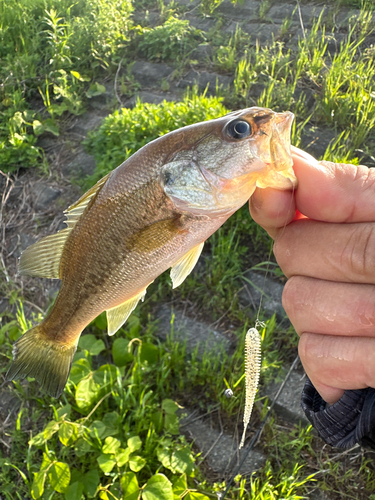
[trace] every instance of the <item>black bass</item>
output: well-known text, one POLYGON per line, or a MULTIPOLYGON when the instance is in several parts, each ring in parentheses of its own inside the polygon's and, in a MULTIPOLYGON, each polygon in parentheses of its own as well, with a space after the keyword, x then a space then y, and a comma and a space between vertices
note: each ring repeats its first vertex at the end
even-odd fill
POLYGON ((108 325, 108 335, 113 335, 124 323, 139 301, 144 298, 148 284, 170 267, 173 287, 180 285, 195 266, 206 240, 237 210, 248 201, 256 187, 266 188, 290 189, 296 186, 290 151, 290 132, 293 113, 276 113, 268 109, 255 107, 231 113, 223 117, 181 128, 152 141, 101 180, 67 210, 67 228, 32 245, 22 253, 19 265, 19 274, 49 278, 62 279, 61 289, 50 313, 40 324, 30 329, 15 343, 13 351, 14 360, 7 373, 8 380, 33 376, 48 394, 57 398, 64 389, 81 332, 99 314, 106 310, 108 325))

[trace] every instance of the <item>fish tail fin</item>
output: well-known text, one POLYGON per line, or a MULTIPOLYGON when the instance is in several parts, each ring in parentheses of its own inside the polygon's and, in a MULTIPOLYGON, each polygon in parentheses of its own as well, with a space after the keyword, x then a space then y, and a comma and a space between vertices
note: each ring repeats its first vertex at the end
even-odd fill
POLYGON ((77 345, 69 343, 63 344, 47 337, 43 329, 43 322, 29 330, 13 345, 13 361, 6 375, 7 381, 21 379, 29 376, 34 377, 44 391, 53 397, 58 398, 62 393, 67 381, 77 345))

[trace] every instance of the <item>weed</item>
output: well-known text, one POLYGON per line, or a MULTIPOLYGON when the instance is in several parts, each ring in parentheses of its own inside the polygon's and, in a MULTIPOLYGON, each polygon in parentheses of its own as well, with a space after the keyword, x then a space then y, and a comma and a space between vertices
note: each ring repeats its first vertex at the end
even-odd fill
POLYGON ((271 6, 271 2, 268 0, 262 0, 262 1, 259 7, 259 18, 262 20, 264 20, 271 6))
POLYGON ((211 16, 214 12, 221 4, 224 0, 202 0, 200 3, 200 10, 201 14, 209 16, 211 16))
POLYGON ((0 0, 0 56, 2 63, 0 70, 0 145, 0 162, 4 171, 13 171, 20 167, 36 166, 45 163, 43 151, 36 146, 37 136, 45 132, 58 135, 59 131, 58 119, 64 112, 79 114, 84 110, 84 98, 89 82, 94 79, 100 70, 110 71, 118 61, 118 52, 123 50, 129 39, 130 17, 132 9, 130 0, 115 3, 108 0, 80 0, 72 4, 65 0, 58 1, 46 0, 9 2, 5 0, 0 0), (37 101, 41 95, 45 106, 39 113, 32 110, 29 103, 30 99, 37 101))
POLYGON ((188 55, 203 39, 200 30, 191 27, 188 20, 183 20, 172 16, 162 25, 158 26, 153 29, 147 28, 143 29, 137 41, 139 56, 152 60, 168 60, 172 59, 178 61, 185 59, 188 55))

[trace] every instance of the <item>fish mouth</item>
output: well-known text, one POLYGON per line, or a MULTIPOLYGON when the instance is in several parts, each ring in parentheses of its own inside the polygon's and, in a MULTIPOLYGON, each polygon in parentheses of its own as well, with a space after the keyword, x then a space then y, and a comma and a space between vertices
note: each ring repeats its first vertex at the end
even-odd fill
POLYGON ((293 170, 293 162, 291 154, 291 144, 290 140, 292 123, 294 119, 294 113, 289 112, 277 113, 274 114, 269 130, 271 134, 269 145, 269 151, 261 156, 262 161, 268 166, 263 176, 259 176, 257 183, 257 187, 271 187, 277 189, 293 189, 297 187, 297 179, 293 170))

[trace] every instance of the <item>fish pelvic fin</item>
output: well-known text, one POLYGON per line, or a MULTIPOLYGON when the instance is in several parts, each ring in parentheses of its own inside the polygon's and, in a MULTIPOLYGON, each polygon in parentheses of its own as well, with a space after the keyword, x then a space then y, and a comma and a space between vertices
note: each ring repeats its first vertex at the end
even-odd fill
POLYGON ((200 256, 203 249, 204 242, 199 244, 193 248, 174 264, 171 269, 170 274, 172 281, 172 287, 175 288, 179 286, 186 278, 192 271, 196 264, 200 256))
POLYGON ((74 204, 69 207, 65 212, 67 219, 65 222, 68 227, 55 234, 42 238, 41 240, 27 248, 22 254, 19 262, 18 271, 20 275, 25 275, 46 278, 59 279, 60 275, 59 271, 61 258, 66 241, 69 235, 85 211, 93 197, 98 193, 108 179, 109 175, 108 173, 88 191, 74 204))
POLYGON ((64 390, 70 371, 77 344, 63 344, 54 340, 48 339, 43 331, 43 322, 29 330, 13 345, 13 361, 6 375, 7 381, 21 379, 28 377, 34 377, 44 391, 54 398, 58 398, 64 390))
POLYGON ((117 332, 126 321, 132 312, 136 307, 140 299, 143 301, 146 294, 147 287, 140 292, 136 295, 118 306, 117 306, 106 311, 107 319, 108 331, 108 335, 112 336, 117 332))

